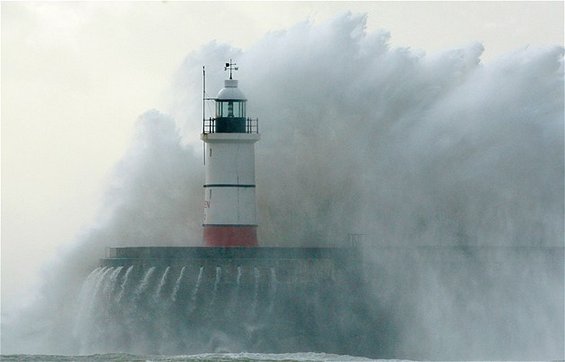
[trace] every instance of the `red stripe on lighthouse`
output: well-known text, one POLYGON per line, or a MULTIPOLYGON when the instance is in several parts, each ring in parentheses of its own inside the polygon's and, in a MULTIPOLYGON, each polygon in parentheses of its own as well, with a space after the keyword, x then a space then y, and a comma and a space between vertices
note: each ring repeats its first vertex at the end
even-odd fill
POLYGON ((215 225, 204 225, 204 239, 206 246, 217 247, 254 247, 258 245, 257 236, 257 226, 221 225, 223 226, 215 225))

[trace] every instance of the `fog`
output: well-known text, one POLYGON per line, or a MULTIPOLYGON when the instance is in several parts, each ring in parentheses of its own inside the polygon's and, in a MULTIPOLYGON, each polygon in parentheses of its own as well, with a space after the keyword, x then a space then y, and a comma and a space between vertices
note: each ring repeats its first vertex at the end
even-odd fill
POLYGON ((432 54, 408 48, 392 48, 387 31, 365 32, 366 16, 347 13, 321 24, 302 22, 286 30, 267 34, 262 40, 244 50, 213 42, 188 55, 179 69, 170 90, 170 109, 149 111, 140 116, 129 149, 115 167, 96 222, 45 267, 41 296, 29 308, 3 323, 2 353, 79 353, 72 334, 82 282, 97 265, 107 246, 156 245, 201 245, 203 164, 198 138, 201 128, 201 65, 207 65, 207 90, 211 97, 222 87, 224 61, 234 58, 241 69, 235 75, 248 99, 248 115, 258 117, 262 140, 255 146, 260 244, 267 246, 313 245, 330 246, 343 242, 351 234, 361 234, 373 311, 394 310, 397 338, 387 351, 398 358, 504 359, 511 358, 563 359, 564 355, 563 284, 564 149, 563 108, 563 47, 521 48, 486 63, 481 63, 482 44, 474 43, 432 54), (445 252, 445 260, 429 254, 430 247, 483 247, 479 253, 445 252), (390 252, 396 246, 410 251, 390 252))

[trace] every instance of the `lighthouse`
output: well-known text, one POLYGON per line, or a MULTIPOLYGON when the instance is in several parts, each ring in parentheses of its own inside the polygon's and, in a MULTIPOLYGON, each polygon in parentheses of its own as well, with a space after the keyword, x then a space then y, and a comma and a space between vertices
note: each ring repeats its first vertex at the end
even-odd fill
POLYGON ((205 180, 204 187, 204 210, 203 233, 204 245, 212 247, 250 247, 257 246, 257 227, 255 181, 255 144, 260 138, 257 119, 248 118, 246 114, 246 97, 238 87, 238 80, 233 79, 233 71, 238 69, 231 59, 226 64, 224 70, 228 71, 229 79, 224 80, 224 86, 213 100, 215 104, 215 117, 203 118, 203 129, 201 138, 204 143, 205 180))

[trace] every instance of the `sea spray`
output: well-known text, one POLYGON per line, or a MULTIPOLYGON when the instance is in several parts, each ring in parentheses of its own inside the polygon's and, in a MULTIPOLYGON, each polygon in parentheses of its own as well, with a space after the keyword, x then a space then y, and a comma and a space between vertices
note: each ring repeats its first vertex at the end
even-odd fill
POLYGON ((78 311, 73 331, 73 335, 77 336, 86 323, 90 312, 91 304, 93 301, 93 295, 95 291, 94 285, 98 284, 98 279, 106 268, 98 267, 91 272, 83 283, 78 299, 78 311))
POLYGON ((141 297, 145 291, 149 288, 151 281, 152 276, 154 273, 156 269, 155 267, 150 267, 145 273, 143 277, 137 287, 134 293, 134 298, 137 299, 141 298, 141 297))
POLYGON ((210 308, 213 314, 213 308, 216 301, 218 290, 219 285, 221 278, 222 271, 221 267, 216 267, 215 270, 215 275, 213 288, 211 301, 210 302, 210 308))
POLYGON ((204 272, 204 266, 200 266, 198 274, 191 294, 190 299, 190 303, 188 311, 188 315, 192 315, 196 309, 197 305, 197 299, 204 272))
POLYGON ((233 288, 233 290, 231 298, 231 304, 228 309, 230 314, 233 315, 239 311, 237 310, 239 302, 241 290, 241 286, 242 268, 239 264, 237 267, 237 271, 235 279, 235 285, 233 288))
POLYGON ((259 300, 259 289, 260 275, 260 271, 257 267, 253 267, 254 287, 253 295, 253 299, 250 310, 252 317, 256 317, 259 300))
POLYGON ((130 274, 132 271, 134 267, 132 264, 131 266, 129 266, 124 275, 120 286, 120 292, 117 294, 116 299, 116 303, 120 303, 122 299, 126 289, 130 274))
MULTIPOLYGON (((382 338, 400 354, 424 359, 563 358, 563 234, 564 166, 563 139, 563 47, 521 48, 486 63, 481 60, 483 45, 475 43, 433 54, 393 47, 386 31, 365 32, 365 17, 348 14, 321 25, 303 23, 282 32, 272 33, 245 51, 224 46, 211 46, 189 56, 179 74, 175 118, 191 120, 184 125, 188 142, 199 121, 197 108, 190 106, 187 99, 196 93, 200 75, 196 65, 211 56, 238 57, 240 86, 249 100, 249 110, 259 117, 262 140, 257 156, 257 184, 268 188, 268 192, 258 192, 259 238, 264 245, 313 244, 339 243, 349 233, 363 233, 363 257, 372 285, 370 299, 376 316, 383 307, 393 319, 382 338), (544 283, 510 277, 521 269, 543 276, 544 283), (397 259, 388 248, 412 248, 397 259), (489 263, 489 253, 503 255, 495 268, 489 263), (539 248, 548 260, 540 262, 533 248, 539 248), (524 250, 532 251, 529 257, 520 254, 524 250), (561 260, 549 260, 554 252, 561 260), (473 313, 465 307, 472 301, 473 313), (438 250, 435 258, 429 250, 438 250), (460 269, 450 259, 459 261, 460 269)), ((210 74, 207 85, 212 90, 221 87, 222 74, 210 74)), ((342 318, 362 322, 363 316, 346 312, 342 318)))
POLYGON ((174 302, 176 301, 177 295, 178 292, 181 286, 181 281, 182 283, 183 278, 186 268, 186 266, 183 266, 176 281, 173 289, 171 293, 170 299, 174 302))
MULTIPOLYGON (((61 315, 60 310, 73 310, 76 301, 68 297, 70 291, 80 292, 80 285, 97 263, 103 247, 133 245, 198 245, 201 238, 202 167, 199 152, 186 144, 195 144, 201 128, 201 67, 231 58, 238 60, 240 85, 249 99, 249 110, 259 118, 263 141, 257 152, 257 183, 264 192, 258 192, 259 238, 264 245, 337 243, 351 232, 366 234, 364 254, 375 292, 369 300, 376 306, 388 308, 394 320, 387 325, 383 343, 393 346, 393 356, 436 359, 563 359, 563 275, 560 261, 548 263, 517 254, 517 265, 502 259, 493 268, 481 258, 455 256, 461 269, 418 252, 397 258, 386 248, 404 246, 435 247, 439 246, 526 247, 563 247, 563 48, 557 47, 518 49, 488 63, 481 62, 482 45, 473 44, 432 54, 390 45, 391 35, 385 31, 365 32, 366 17, 346 13, 320 25, 306 22, 280 32, 272 32, 244 51, 214 42, 189 55, 177 74, 171 113, 179 123, 159 111, 147 111, 137 122, 131 147, 117 165, 98 221, 62 258, 59 266, 48 271, 42 299, 27 322, 21 321, 22 335, 30 336, 29 330, 40 330, 25 342, 58 353, 77 353, 77 346, 69 336, 76 312, 61 315), (509 278, 516 269, 526 270, 522 282, 509 278), (441 308, 420 309, 441 301, 441 308)), ((219 89, 224 76, 221 71, 209 72, 208 89, 219 89)), ((137 274, 127 270, 120 286, 138 286, 137 274)), ((344 312, 343 320, 358 321, 366 316, 344 312)), ((192 293, 193 303, 200 284, 198 280, 192 293)), ((179 344, 188 351, 199 346, 179 344)), ((130 331, 140 327, 132 321, 130 331)))
POLYGON ((237 268, 237 272, 236 283, 239 288, 240 284, 242 274, 242 270, 241 266, 238 266, 237 268))
POLYGON ((161 278, 157 288, 155 292, 154 297, 155 301, 161 300, 160 299, 162 290, 165 285, 166 281, 167 283, 167 278, 170 270, 170 266, 167 266, 161 278))
POLYGON ((115 268, 114 268, 107 281, 106 285, 104 286, 103 293, 103 297, 106 302, 111 302, 110 299, 114 294, 114 291, 117 286, 117 284, 118 278, 123 268, 124 267, 120 266, 115 268))

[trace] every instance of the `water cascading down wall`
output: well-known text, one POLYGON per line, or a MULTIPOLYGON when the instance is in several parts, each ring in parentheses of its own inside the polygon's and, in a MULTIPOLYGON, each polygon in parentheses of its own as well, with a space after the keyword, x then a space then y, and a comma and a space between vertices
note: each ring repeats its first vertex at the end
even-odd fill
MULTIPOLYGON (((349 334, 362 330, 358 324, 353 330, 347 326, 348 321, 339 319, 340 310, 362 309, 364 305, 363 293, 359 291, 361 282, 360 275, 352 266, 359 262, 353 248, 272 248, 140 247, 136 248, 110 248, 99 267, 90 274, 83 286, 76 332, 83 353, 118 351, 169 354, 227 351, 286 352, 301 351, 360 352, 349 348, 349 334)), ((372 324, 367 320, 367 329, 372 324)))

